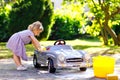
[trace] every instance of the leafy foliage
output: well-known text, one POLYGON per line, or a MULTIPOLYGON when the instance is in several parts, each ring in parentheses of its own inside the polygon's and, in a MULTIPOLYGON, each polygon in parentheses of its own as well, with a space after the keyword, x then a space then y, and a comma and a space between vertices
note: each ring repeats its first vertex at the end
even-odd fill
POLYGON ((52 25, 53 13, 53 8, 52 4, 50 0, 19 0, 17 3, 13 4, 12 9, 12 11, 10 13, 10 17, 9 32, 10 35, 9 36, 16 32, 26 29, 27 29, 28 25, 34 22, 39 20, 40 21, 41 21, 44 27, 45 28, 43 33, 41 35, 41 39, 47 39, 49 35, 50 29, 52 25))
POLYGON ((113 25, 113 29, 117 35, 120 34, 120 22, 119 24, 113 25))
POLYGON ((92 12, 94 14, 96 22, 95 20, 95 24, 89 27, 87 27, 88 31, 88 33, 92 34, 90 35, 98 36, 100 33, 102 37, 105 45, 108 45, 108 41, 110 41, 107 39, 110 39, 109 36, 113 39, 114 43, 114 45, 120 45, 120 35, 119 37, 112 28, 113 24, 111 23, 120 23, 120 22, 116 22, 119 21, 115 19, 119 19, 120 21, 120 18, 115 18, 119 15, 120 11, 120 4, 119 6, 120 0, 64 0, 66 4, 66 2, 72 2, 76 3, 77 1, 87 5, 89 6, 90 12, 92 12), (95 26, 96 23, 96 28, 95 26))
MULTIPOLYGON (((89 7, 91 12, 94 14, 96 22, 96 26, 98 23, 100 27, 95 26, 99 29, 101 29, 99 32, 101 35, 103 39, 105 45, 109 45, 108 44, 109 41, 113 41, 114 43, 114 45, 120 45, 120 43, 115 32, 116 31, 112 30, 113 23, 118 23, 119 20, 116 19, 119 19, 115 17, 118 15, 119 15, 120 11, 120 7, 118 3, 120 3, 120 1, 118 0, 114 1, 116 0, 108 0, 102 1, 104 0, 99 0, 95 1, 97 0, 94 0, 90 1, 92 0, 87 0, 87 3, 89 7), (108 40, 112 38, 114 40, 108 40)), ((94 30, 97 30, 93 28, 91 28, 94 30)), ((93 32, 92 35, 94 34, 93 32)))
POLYGON ((11 9, 11 6, 7 4, 8 5, 4 5, 6 6, 0 8, 0 41, 6 41, 7 38, 8 40, 8 31, 9 17, 9 13, 11 9))
POLYGON ((49 39, 61 39, 59 38, 66 39, 73 39, 78 38, 80 33, 80 29, 82 26, 83 23, 84 25, 84 17, 82 17, 83 12, 83 8, 82 8, 80 3, 75 3, 77 4, 73 4, 65 5, 61 8, 63 9, 59 9, 55 11, 55 22, 53 26, 51 35, 49 39))
POLYGON ((100 27, 97 23, 96 25, 96 21, 92 21, 92 25, 90 27, 89 24, 86 28, 87 33, 88 33, 95 37, 100 35, 100 30, 101 32, 100 27))

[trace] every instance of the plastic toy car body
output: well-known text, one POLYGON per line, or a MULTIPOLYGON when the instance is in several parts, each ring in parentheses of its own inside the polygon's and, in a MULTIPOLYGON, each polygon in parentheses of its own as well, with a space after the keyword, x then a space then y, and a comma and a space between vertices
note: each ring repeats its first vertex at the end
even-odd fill
POLYGON ((65 45, 65 41, 63 40, 59 40, 55 42, 53 46, 47 46, 46 49, 48 50, 41 52, 40 52, 36 50, 34 52, 33 63, 35 68, 39 68, 42 66, 40 65, 48 66, 48 71, 51 73, 55 73, 56 69, 60 68, 75 67, 80 67, 78 68, 82 71, 86 71, 87 67, 88 67, 87 65, 90 59, 90 55, 89 57, 88 55, 85 51, 81 50, 75 50, 71 47, 73 46, 67 45, 65 45))

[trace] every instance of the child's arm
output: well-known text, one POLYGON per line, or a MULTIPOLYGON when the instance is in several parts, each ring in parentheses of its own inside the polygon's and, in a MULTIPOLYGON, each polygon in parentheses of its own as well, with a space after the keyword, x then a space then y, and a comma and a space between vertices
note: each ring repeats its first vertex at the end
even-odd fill
POLYGON ((30 37, 32 41, 32 43, 37 50, 41 52, 42 50, 41 46, 39 42, 34 36, 30 36, 30 37))

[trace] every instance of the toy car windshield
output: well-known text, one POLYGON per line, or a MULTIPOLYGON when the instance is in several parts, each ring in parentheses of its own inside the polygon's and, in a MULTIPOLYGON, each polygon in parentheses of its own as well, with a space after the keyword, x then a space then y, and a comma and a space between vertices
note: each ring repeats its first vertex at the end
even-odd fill
POLYGON ((56 46, 52 46, 49 50, 73 50, 73 48, 71 46, 67 45, 54 45, 56 46))

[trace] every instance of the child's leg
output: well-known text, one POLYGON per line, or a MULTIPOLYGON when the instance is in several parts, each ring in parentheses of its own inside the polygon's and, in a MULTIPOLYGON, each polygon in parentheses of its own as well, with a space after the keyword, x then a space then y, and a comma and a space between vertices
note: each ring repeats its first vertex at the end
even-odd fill
POLYGON ((25 67, 21 64, 21 60, 20 57, 15 54, 13 54, 13 58, 15 63, 17 67, 17 70, 27 70, 27 67, 25 67))
POLYGON ((17 66, 23 65, 21 63, 21 61, 20 57, 15 54, 13 54, 13 58, 16 65, 17 66))

